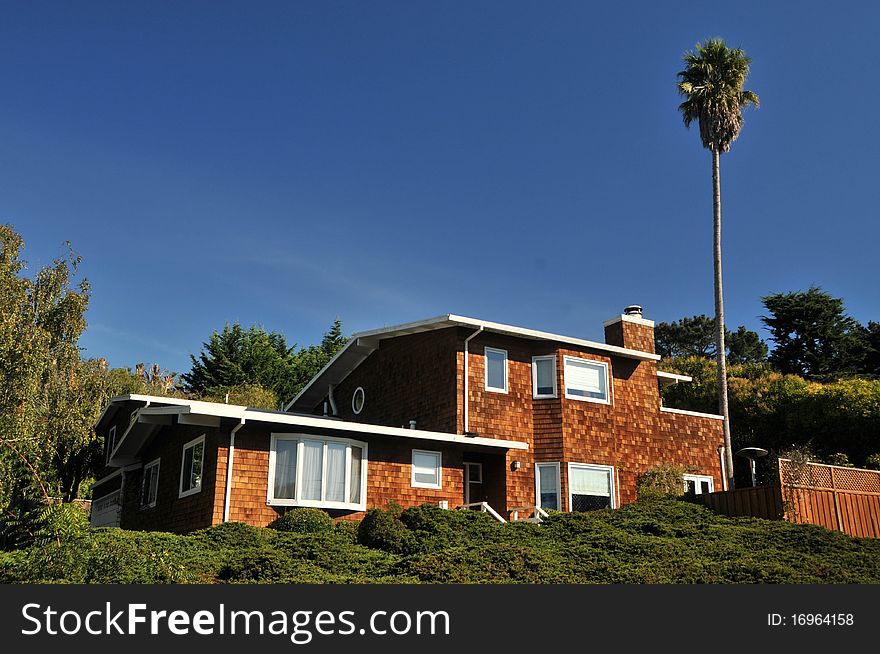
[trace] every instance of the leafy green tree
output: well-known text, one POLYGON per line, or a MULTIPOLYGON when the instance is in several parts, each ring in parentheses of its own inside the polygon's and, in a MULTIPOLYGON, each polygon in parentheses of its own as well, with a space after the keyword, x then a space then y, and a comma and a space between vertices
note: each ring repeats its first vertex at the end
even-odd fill
POLYGON ((246 329, 237 323, 231 325, 226 324, 220 332, 213 332, 209 340, 203 344, 203 349, 198 358, 191 355, 192 367, 191 372, 180 375, 188 392, 202 396, 223 389, 249 384, 257 384, 265 388, 273 390, 282 384, 293 359, 294 349, 288 346, 285 337, 277 332, 268 332, 257 325, 246 329))
POLYGON ((880 323, 872 321, 870 321, 865 329, 865 337, 867 344, 867 350, 864 363, 862 369, 864 373, 876 377, 880 377, 880 323))
POLYGON ((684 53, 685 69, 678 73, 678 90, 685 100, 678 106, 686 127, 697 120, 703 146, 712 153, 714 240, 714 287, 716 318, 716 340, 719 411, 724 417, 724 437, 730 488, 733 488, 733 462, 731 449, 730 422, 727 396, 725 330, 722 282, 721 233, 720 154, 730 150, 731 143, 738 137, 743 124, 742 109, 748 106, 758 106, 759 98, 754 92, 743 89, 751 61, 743 50, 729 48, 722 39, 709 39, 705 43, 696 45, 695 51, 684 53))
POLYGON ((728 359, 731 364, 760 363, 766 362, 768 358, 768 347, 756 332, 746 329, 745 326, 740 326, 736 332, 729 333, 727 338, 728 350, 728 359))
POLYGON ((805 291, 774 294, 763 297, 762 301, 769 314, 761 319, 770 331, 774 347, 769 358, 772 365, 784 374, 796 374, 807 379, 828 380, 861 372, 869 352, 869 344, 865 335, 865 329, 854 319, 846 314, 843 301, 828 294, 815 286, 805 291))
MULTIPOLYGON (((715 334, 715 320, 705 315, 699 315, 668 323, 664 322, 658 323, 655 328, 655 344, 657 353, 666 358, 691 357, 715 358, 717 350, 715 334)), ((767 360, 767 347, 756 333, 740 326, 736 332, 725 334, 725 341, 728 347, 728 357, 732 363, 759 363, 767 360)))
MULTIPOLYGON (((321 344, 297 349, 296 345, 289 346, 284 335, 278 332, 268 332, 261 327, 255 326, 245 329, 238 323, 225 325, 221 332, 213 332, 198 357, 191 356, 193 366, 190 372, 180 375, 187 391, 201 397, 217 400, 233 389, 251 388, 249 392, 239 392, 240 398, 253 397, 254 385, 273 393, 277 401, 288 402, 330 359, 348 340, 342 333, 341 322, 337 319, 323 337, 321 344)), ((269 398, 263 392, 257 400, 263 405, 269 398)))
POLYGON ((705 315, 686 317, 670 323, 662 322, 658 323, 655 328, 655 345, 657 353, 665 358, 692 357, 714 358, 717 350, 717 344, 715 338, 715 320, 705 315))
MULTIPOLYGON (((25 277, 26 264, 22 259, 23 240, 11 225, 0 225, 0 469, 0 506, 8 506, 14 497, 20 497, 30 488, 37 488, 44 497, 50 493, 46 483, 52 475, 51 470, 41 468, 39 462, 48 447, 39 437, 48 418, 49 407, 44 404, 45 390, 58 375, 65 376, 78 367, 80 359, 77 342, 86 325, 84 316, 90 296, 90 287, 87 280, 74 281, 80 259, 68 246, 68 253, 38 271, 33 278, 25 277)), ((56 435, 59 440, 66 438, 64 433, 56 435)))

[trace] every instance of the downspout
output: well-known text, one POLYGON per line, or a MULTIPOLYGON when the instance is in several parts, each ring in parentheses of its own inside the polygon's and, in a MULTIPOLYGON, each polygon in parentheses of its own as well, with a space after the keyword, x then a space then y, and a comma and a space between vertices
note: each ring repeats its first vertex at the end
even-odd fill
POLYGON ((224 499, 223 523, 228 522, 229 518, 231 501, 231 490, 233 475, 232 477, 235 443, 235 437, 237 432, 245 423, 245 419, 241 418, 239 424, 235 425, 230 432, 230 439, 227 460, 226 483, 224 499))
POLYGON ((720 463, 722 482, 722 490, 727 491, 728 489, 728 480, 726 472, 725 449, 724 445, 719 445, 718 450, 720 459, 720 463))
POLYGON ((469 432, 469 371, 468 367, 469 341, 478 335, 484 330, 482 325, 476 331, 464 340, 464 358, 463 362, 464 376, 464 381, 463 385, 464 391, 463 414, 463 434, 469 432))
POLYGON ((337 406, 335 401, 334 394, 335 384, 330 384, 328 391, 328 399, 330 404, 331 412, 333 416, 338 416, 337 406))

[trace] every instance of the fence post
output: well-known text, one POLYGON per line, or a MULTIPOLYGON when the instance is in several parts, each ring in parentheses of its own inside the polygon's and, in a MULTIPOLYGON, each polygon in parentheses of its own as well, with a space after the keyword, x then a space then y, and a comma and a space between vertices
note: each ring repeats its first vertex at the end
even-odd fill
POLYGON ((838 493, 836 488, 835 471, 835 467, 830 467, 831 477, 832 494, 835 512, 837 530, 843 532, 838 498, 838 493))

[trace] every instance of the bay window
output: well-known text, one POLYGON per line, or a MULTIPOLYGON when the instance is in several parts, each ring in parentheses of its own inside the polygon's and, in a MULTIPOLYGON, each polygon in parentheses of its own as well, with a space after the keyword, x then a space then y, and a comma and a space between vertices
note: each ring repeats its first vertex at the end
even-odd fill
POLYGON ((269 474, 267 500, 270 505, 285 506, 304 506, 333 509, 365 510, 366 506, 366 480, 367 444, 359 441, 337 438, 299 434, 272 434, 269 456, 269 474))

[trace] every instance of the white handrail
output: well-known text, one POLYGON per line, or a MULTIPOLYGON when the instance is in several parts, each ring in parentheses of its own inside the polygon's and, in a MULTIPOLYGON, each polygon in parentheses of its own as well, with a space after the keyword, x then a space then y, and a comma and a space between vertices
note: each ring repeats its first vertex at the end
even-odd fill
POLYGON ((549 514, 539 506, 533 505, 531 506, 523 506, 510 508, 509 511, 512 515, 511 521, 519 521, 519 512, 532 512, 535 516, 531 519, 537 522, 541 522, 541 518, 548 518, 549 514))
POLYGON ((497 520, 502 523, 508 522, 492 508, 486 501, 473 503, 465 504, 458 507, 460 509, 470 509, 473 507, 478 507, 481 512, 488 513, 497 520))

